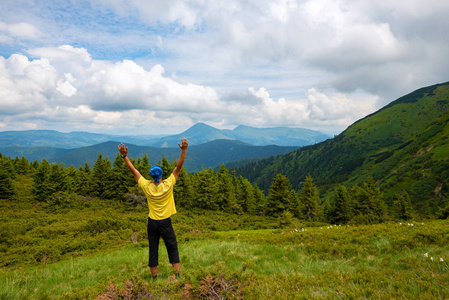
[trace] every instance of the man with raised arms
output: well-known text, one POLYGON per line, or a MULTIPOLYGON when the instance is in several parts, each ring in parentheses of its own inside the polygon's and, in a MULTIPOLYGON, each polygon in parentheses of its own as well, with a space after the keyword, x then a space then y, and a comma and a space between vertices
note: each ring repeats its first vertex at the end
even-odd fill
POLYGON ((146 180, 134 166, 127 156, 128 150, 123 143, 117 147, 126 165, 133 175, 136 181, 146 195, 149 209, 149 215, 147 227, 149 246, 149 265, 153 279, 157 278, 158 255, 159 241, 161 236, 167 249, 169 260, 174 269, 176 276, 179 276, 179 255, 176 237, 171 220, 171 215, 175 214, 176 210, 173 193, 173 187, 177 180, 185 159, 188 143, 187 139, 182 139, 181 144, 177 143, 181 150, 181 154, 175 168, 170 176, 166 180, 161 180, 162 174, 162 169, 158 166, 152 166, 149 174, 153 180, 146 180))

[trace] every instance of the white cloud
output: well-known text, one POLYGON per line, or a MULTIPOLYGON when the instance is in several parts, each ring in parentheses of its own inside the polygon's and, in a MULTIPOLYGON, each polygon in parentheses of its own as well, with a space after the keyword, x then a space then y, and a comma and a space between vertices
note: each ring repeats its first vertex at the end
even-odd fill
MULTIPOLYGON (((225 2, 196 0, 149 1, 141 0, 93 0, 86 4, 61 2, 60 6, 43 6, 39 1, 31 0, 30 10, 18 1, 6 1, 0 10, 0 46, 3 53, 23 53, 0 58, 0 95, 3 99, 0 108, 3 115, 22 117, 29 111, 36 117, 55 121, 68 110, 75 110, 94 126, 109 126, 118 121, 141 128, 157 124, 175 124, 184 128, 198 121, 230 127, 239 123, 257 126, 312 126, 336 124, 343 127, 358 118, 419 87, 446 81, 449 76, 449 62, 446 58, 448 52, 449 2, 437 0, 388 1, 353 0, 230 0, 225 2), (130 116, 135 119, 125 121, 130 116)), ((73 126, 83 123, 68 114, 73 126)))
POLYGON ((42 34, 38 28, 31 24, 24 22, 9 24, 2 22, 0 22, 0 32, 2 32, 8 36, 9 36, 8 40, 12 41, 12 38, 15 38, 28 40, 32 40, 40 38, 42 34))
POLYGON ((1 98, 7 99, 0 104, 0 108, 4 116, 9 115, 10 122, 31 118, 37 122, 64 123, 74 128, 82 126, 93 128, 113 128, 118 126, 142 128, 146 126, 180 126, 185 128, 197 122, 204 122, 228 127, 239 123, 262 127, 317 125, 335 123, 346 125, 356 117, 352 112, 356 106, 347 97, 340 95, 330 98, 315 89, 311 89, 307 100, 289 100, 282 97, 275 100, 265 88, 249 88, 247 93, 243 92, 220 96, 214 88, 190 83, 180 83, 171 78, 164 76, 164 68, 159 64, 154 66, 148 71, 131 60, 115 62, 93 60, 84 49, 62 46, 64 47, 29 50, 35 56, 39 53, 46 57, 32 60, 23 55, 16 54, 7 59, 0 57, 1 98), (81 62, 86 65, 82 69, 75 62, 81 62), (66 57, 71 58, 64 64, 66 57))

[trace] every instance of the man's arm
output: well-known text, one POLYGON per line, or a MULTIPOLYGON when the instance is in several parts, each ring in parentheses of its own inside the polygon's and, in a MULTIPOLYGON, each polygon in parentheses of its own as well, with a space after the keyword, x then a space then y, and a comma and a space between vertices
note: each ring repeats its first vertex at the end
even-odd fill
POLYGON ((176 180, 177 180, 180 172, 185 160, 186 153, 188 146, 188 140, 186 139, 182 139, 182 144, 177 143, 179 144, 178 145, 182 151, 177 163, 177 165, 173 171, 173 175, 174 175, 176 180))
POLYGON ((128 148, 127 146, 125 149, 125 146, 122 142, 118 147, 118 149, 121 155, 124 160, 125 164, 132 173, 134 177, 136 182, 138 182, 141 176, 140 172, 136 169, 135 168, 132 163, 127 156, 128 148))

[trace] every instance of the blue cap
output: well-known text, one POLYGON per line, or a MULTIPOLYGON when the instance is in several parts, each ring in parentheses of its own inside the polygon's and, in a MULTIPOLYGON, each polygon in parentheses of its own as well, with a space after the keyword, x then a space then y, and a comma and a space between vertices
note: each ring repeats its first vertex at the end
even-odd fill
POLYGON ((163 171, 162 170, 159 166, 153 166, 150 170, 149 174, 153 179, 154 181, 159 182, 159 181, 162 176, 163 171))

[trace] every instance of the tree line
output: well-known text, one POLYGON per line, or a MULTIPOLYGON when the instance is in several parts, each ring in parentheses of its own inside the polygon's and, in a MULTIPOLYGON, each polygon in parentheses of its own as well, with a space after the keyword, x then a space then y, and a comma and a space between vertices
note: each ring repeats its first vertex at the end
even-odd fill
MULTIPOLYGON (((313 179, 310 175, 306 177, 298 191, 294 190, 288 178, 282 174, 275 174, 266 196, 258 186, 242 176, 237 177, 235 171, 230 171, 223 165, 216 171, 210 168, 189 174, 183 167, 174 188, 176 206, 193 211, 197 209, 225 211, 237 214, 244 213, 277 217, 288 220, 292 218, 305 221, 341 224, 370 224, 383 222, 392 219, 410 220, 416 217, 407 191, 397 194, 389 210, 386 205, 382 193, 370 177, 361 184, 348 188, 343 185, 336 186, 331 200, 322 201, 313 179)), ((112 162, 100 153, 92 167, 87 163, 77 169, 73 166, 67 167, 57 164, 50 163, 45 159, 41 162, 35 161, 30 163, 25 157, 12 159, 0 154, 0 199, 16 199, 18 175, 32 178, 32 194, 35 201, 46 202, 61 206, 68 205, 80 197, 88 198, 111 199, 128 202, 134 205, 145 205, 146 199, 118 153, 112 162)), ((130 158, 135 166, 144 177, 149 178, 149 158, 145 155, 136 159, 130 158)), ((176 161, 169 162, 164 155, 158 163, 163 170, 163 179, 168 177, 176 165, 176 161)), ((446 218, 449 214, 449 206, 439 212, 439 217, 446 218)))

